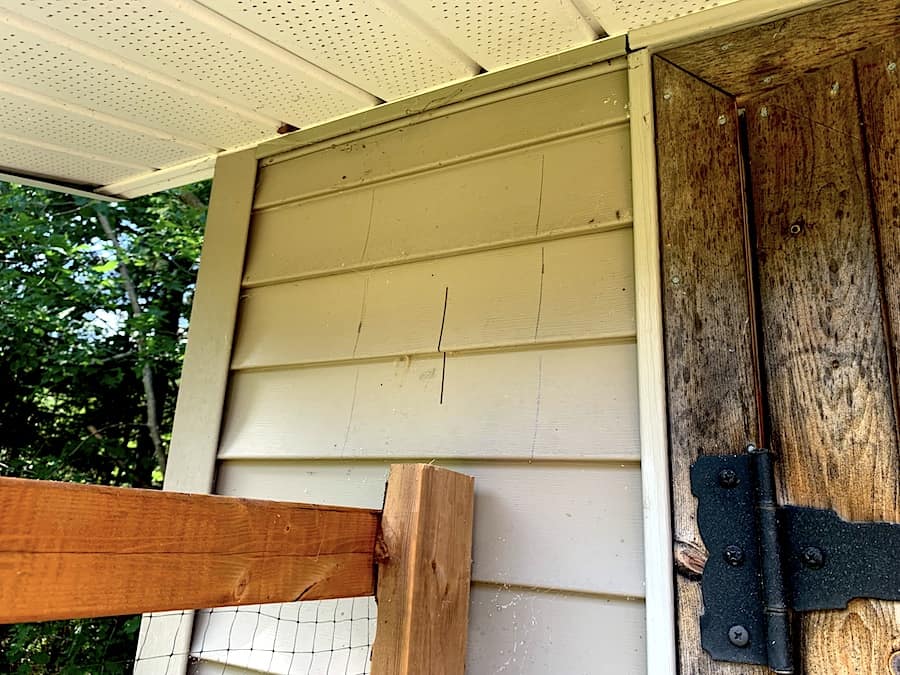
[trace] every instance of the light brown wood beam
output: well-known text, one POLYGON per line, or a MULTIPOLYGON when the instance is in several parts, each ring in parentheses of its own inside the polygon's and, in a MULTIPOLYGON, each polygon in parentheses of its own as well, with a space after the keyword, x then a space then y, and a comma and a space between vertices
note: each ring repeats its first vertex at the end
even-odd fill
POLYGON ((0 623, 115 615, 156 611, 374 595, 374 551, 380 516, 378 511, 167 492, 4 478, 0 480, 0 623))

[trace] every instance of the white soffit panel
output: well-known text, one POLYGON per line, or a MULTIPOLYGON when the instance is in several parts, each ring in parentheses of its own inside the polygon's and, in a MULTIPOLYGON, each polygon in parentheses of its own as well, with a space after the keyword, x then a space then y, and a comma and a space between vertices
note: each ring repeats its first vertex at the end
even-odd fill
POLYGON ((127 162, 146 171, 187 161, 197 155, 199 147, 182 144, 164 136, 154 136, 100 120, 87 114, 73 114, 71 107, 58 107, 51 104, 45 99, 36 99, 22 93, 7 85, 0 84, 0 131, 27 140, 41 140, 82 153, 105 157, 113 162, 127 162))
POLYGON ((49 143, 23 142, 11 136, 0 133, 0 171, 7 173, 19 173, 65 181, 74 184, 106 184, 121 180, 138 172, 133 166, 110 163, 99 159, 70 153, 49 143))
POLYGON ((479 70, 476 64, 450 48, 442 39, 428 34, 420 24, 378 0, 202 0, 203 4, 282 47, 351 83, 385 100, 395 99, 476 74, 479 70))
POLYGON ((402 5, 439 31, 487 70, 527 61, 591 42, 597 38, 597 34, 573 3, 568 1, 552 0, 493 0, 487 3, 480 0, 394 0, 398 5, 402 5))
POLYGON ((255 119, 249 119, 212 101, 174 90, 162 82, 142 76, 132 70, 66 46, 58 36, 49 35, 38 26, 28 28, 0 10, 0 82, 11 84, 47 97, 109 114, 132 123, 164 131, 176 138, 203 144, 214 150, 240 146, 271 137, 274 129, 255 119))
POLYGON ((0 171, 94 189, 99 193, 130 197, 208 177, 216 154, 259 144, 277 137, 280 127, 306 129, 393 101, 455 85, 484 71, 495 71, 586 45, 603 35, 620 35, 719 5, 751 5, 762 0, 0 0, 0 171))
POLYGON ((190 0, 93 0, 89 3, 76 0, 20 0, 14 9, 17 14, 55 29, 75 39, 94 45, 156 72, 166 73, 183 83, 214 95, 221 95, 252 110, 298 127, 307 126, 373 105, 376 99, 330 74, 288 53, 190 0))
POLYGON ((595 5, 594 9, 597 13, 598 21, 603 21, 603 11, 611 6, 615 19, 623 24, 626 29, 636 28, 656 24, 682 16, 721 5, 729 4, 738 0, 654 0, 649 2, 642 0, 605 0, 601 3, 596 0, 581 0, 585 3, 595 5))

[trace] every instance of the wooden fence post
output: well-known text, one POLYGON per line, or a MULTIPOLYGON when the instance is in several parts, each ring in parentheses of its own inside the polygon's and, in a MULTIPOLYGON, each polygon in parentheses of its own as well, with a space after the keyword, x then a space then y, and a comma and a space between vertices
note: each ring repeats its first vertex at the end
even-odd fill
POLYGON ((379 560, 376 596, 378 604, 378 624, 372 659, 372 675, 460 675, 464 672, 468 621, 474 494, 474 478, 435 466, 422 464, 392 465, 382 519, 383 549, 375 554, 379 560))

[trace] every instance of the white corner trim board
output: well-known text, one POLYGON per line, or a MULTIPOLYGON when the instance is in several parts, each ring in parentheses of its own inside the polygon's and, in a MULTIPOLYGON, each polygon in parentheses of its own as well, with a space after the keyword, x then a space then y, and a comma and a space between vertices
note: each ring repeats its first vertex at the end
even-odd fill
POLYGON ((634 252, 638 370, 639 426, 641 450, 645 575, 647 673, 675 673, 675 617, 672 566, 670 488, 660 272, 652 71, 648 49, 629 54, 629 87, 630 93, 634 252))
MULTIPOLYGON (((181 492, 208 493, 213 489, 215 463, 231 355, 231 351, 257 167, 254 149, 222 155, 217 161, 199 272, 169 454, 169 462, 164 489, 181 492)), ((144 675, 162 672, 185 673, 193 623, 193 612, 169 613, 146 615, 142 623, 134 672, 144 675)))

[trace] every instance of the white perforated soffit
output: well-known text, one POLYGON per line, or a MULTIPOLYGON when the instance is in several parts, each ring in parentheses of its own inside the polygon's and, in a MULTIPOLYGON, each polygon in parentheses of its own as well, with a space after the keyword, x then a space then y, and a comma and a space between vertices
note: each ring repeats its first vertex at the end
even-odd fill
POLYGON ((0 171, 38 176, 73 184, 102 187, 115 194, 134 195, 210 175, 211 158, 220 151, 251 146, 277 136, 280 126, 304 128, 470 77, 586 44, 594 40, 733 0, 319 0, 0 0, 0 171))

